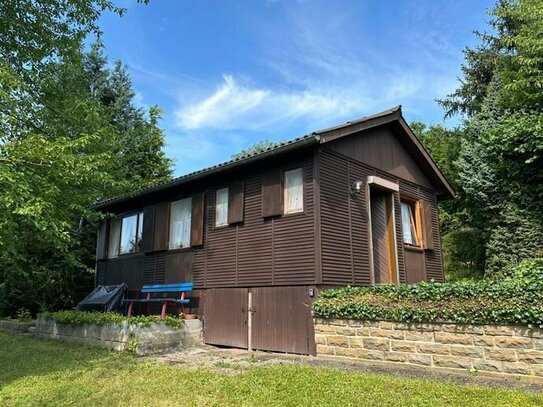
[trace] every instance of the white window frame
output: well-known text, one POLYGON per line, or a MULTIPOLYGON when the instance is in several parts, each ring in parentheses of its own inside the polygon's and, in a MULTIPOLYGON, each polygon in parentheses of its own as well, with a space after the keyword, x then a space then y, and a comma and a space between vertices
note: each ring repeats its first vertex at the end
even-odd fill
POLYGON ((108 258, 115 258, 119 256, 134 254, 141 251, 143 228, 143 212, 136 212, 120 216, 111 220, 111 225, 114 222, 118 222, 118 229, 113 233, 110 232, 110 242, 108 246, 108 258), (123 227, 123 220, 135 216, 136 218, 136 226, 134 232, 134 251, 121 251, 122 247, 123 227), (112 238, 116 239, 111 242, 112 238))
POLYGON ((228 226, 228 209, 229 191, 228 187, 227 187, 216 190, 215 209, 215 227, 219 227, 228 226), (221 199, 221 202, 218 201, 221 199))
POLYGON ((304 177, 303 168, 299 167, 291 170, 285 171, 283 178, 283 211, 284 215, 304 212, 304 177), (301 182, 299 185, 293 185, 292 182, 295 176, 297 176, 301 182), (297 197, 291 194, 297 194, 297 197))
POLYGON ((192 197, 187 198, 171 202, 170 207, 169 243, 169 248, 170 250, 190 247, 192 216, 192 197), (185 210, 185 217, 176 218, 175 213, 178 206, 180 211, 185 210), (181 229, 178 232, 177 228, 181 229))

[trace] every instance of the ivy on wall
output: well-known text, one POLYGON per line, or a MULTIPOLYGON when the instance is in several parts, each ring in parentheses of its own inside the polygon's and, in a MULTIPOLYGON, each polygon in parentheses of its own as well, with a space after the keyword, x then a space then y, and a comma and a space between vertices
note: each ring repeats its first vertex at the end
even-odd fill
POLYGON ((421 283, 409 285, 382 285, 367 287, 347 287, 327 290, 323 291, 313 305, 314 316, 325 318, 349 318, 365 320, 386 320, 402 322, 447 322, 477 324, 519 324, 543 328, 543 258, 527 260, 521 263, 508 278, 498 281, 485 280, 472 282, 434 283, 421 283))

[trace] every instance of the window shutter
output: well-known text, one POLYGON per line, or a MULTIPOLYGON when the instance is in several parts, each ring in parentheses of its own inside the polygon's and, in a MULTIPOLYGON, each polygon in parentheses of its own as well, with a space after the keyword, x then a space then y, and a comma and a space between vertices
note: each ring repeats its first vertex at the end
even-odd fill
POLYGON ((281 215, 282 213, 282 202, 281 179, 281 172, 279 171, 263 174, 262 181, 262 216, 267 217, 281 215))
POLYGON ((203 245, 204 225, 204 194, 200 193, 193 195, 192 200, 192 211, 191 234, 191 246, 198 246, 203 245))
POLYGON ((96 256, 97 260, 101 260, 106 258, 107 254, 106 244, 107 240, 107 220, 100 220, 97 237, 97 243, 96 256))
POLYGON ((243 222, 244 210, 244 186, 242 182, 235 182, 229 185, 229 191, 228 214, 228 224, 232 224, 236 223, 243 222))
POLYGON ((155 218, 155 206, 150 206, 143 209, 143 226, 142 247, 142 251, 145 253, 153 251, 154 245, 154 240, 155 218))
POLYGON ((421 201, 422 211, 424 226, 424 249, 430 250, 434 250, 434 229, 432 219, 432 203, 427 201, 421 201))
POLYGON ((169 231, 168 227, 169 215, 169 202, 165 202, 156 205, 155 208, 154 232, 153 247, 154 251, 158 251, 167 250, 168 246, 168 241, 169 231))

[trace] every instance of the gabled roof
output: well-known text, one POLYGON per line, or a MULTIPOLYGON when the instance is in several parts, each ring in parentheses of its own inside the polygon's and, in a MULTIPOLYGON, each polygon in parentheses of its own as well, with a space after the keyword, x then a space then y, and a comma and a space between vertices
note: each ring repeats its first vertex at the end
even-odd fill
POLYGON ((332 141, 358 132, 389 123, 396 122, 406 134, 406 138, 403 142, 408 143, 413 147, 413 151, 422 159, 426 167, 431 171, 430 178, 440 186, 443 194, 451 197, 455 196, 451 186, 410 128, 401 113, 401 106, 395 107, 373 115, 350 121, 340 125, 316 131, 286 142, 280 143, 261 152, 246 155, 178 177, 172 180, 139 190, 132 193, 99 201, 94 205, 94 209, 102 209, 139 197, 168 189, 215 174, 220 173, 261 160, 291 151, 332 141))

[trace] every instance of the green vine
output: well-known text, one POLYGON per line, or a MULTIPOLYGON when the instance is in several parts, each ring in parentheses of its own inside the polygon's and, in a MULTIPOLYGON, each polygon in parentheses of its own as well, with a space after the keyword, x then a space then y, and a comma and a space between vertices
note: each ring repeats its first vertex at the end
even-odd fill
POLYGON ((543 258, 524 261, 509 278, 499 281, 488 281, 441 283, 423 283, 407 285, 383 285, 367 287, 345 287, 323 291, 313 305, 314 316, 325 318, 349 318, 365 320, 386 320, 402 322, 448 322, 478 324, 516 324, 543 327, 543 258))
POLYGON ((163 320, 158 316, 133 316, 127 317, 123 315, 111 312, 101 313, 97 312, 73 311, 44 312, 40 314, 43 318, 55 321, 60 324, 91 324, 99 325, 114 324, 120 324, 126 321, 130 324, 133 324, 145 327, 149 326, 154 323, 158 323, 162 322, 174 329, 179 329, 184 321, 183 317, 165 316, 163 320))

